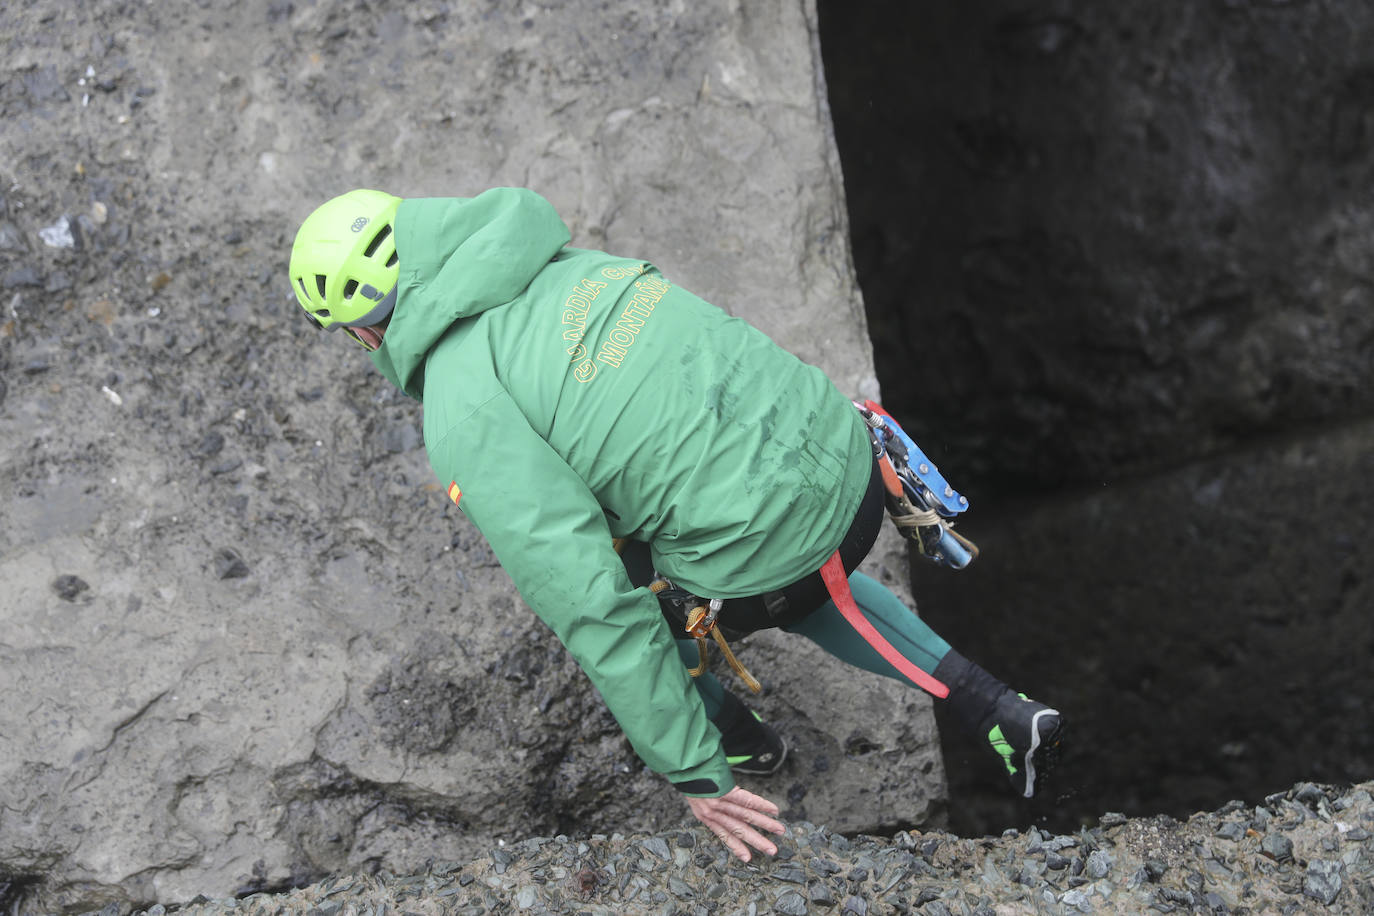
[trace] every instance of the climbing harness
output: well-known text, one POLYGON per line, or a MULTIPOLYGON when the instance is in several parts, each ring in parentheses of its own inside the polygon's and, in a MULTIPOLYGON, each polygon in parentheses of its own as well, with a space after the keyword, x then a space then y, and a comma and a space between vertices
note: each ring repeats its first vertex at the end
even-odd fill
MULTIPOLYGON (((976 544, 953 531, 953 519, 968 508, 968 500, 949 485, 928 457, 877 402, 867 400, 853 402, 868 428, 884 486, 887 512, 901 534, 915 544, 920 554, 934 563, 961 570, 979 556, 976 544)), ((941 699, 949 695, 949 687, 920 669, 893 647, 861 612, 853 597, 840 553, 836 550, 819 571, 830 597, 846 621, 884 659, 913 684, 941 699)), ((754 693, 762 693, 761 685, 735 656, 717 625, 723 602, 720 598, 705 599, 678 588, 657 572, 649 587, 660 600, 670 600, 685 617, 685 631, 697 641, 699 664, 688 673, 695 678, 707 671, 709 639, 713 638, 733 670, 754 693)), ((615 539, 615 550, 620 553, 625 540, 615 539)))
MULTIPOLYGON (((698 665, 688 670, 691 677, 699 677, 707 671, 709 656, 709 638, 713 638, 732 669, 754 694, 762 693, 762 685, 736 657, 716 625, 724 600, 717 598, 705 599, 673 586, 668 579, 655 571, 654 576, 648 587, 660 601, 669 600, 685 617, 684 630, 695 639, 698 652, 698 665)), ((625 538, 615 538, 612 545, 618 554, 623 550, 625 538)))
POLYGON ((686 615, 684 630, 695 639, 698 652, 698 665, 688 671, 692 677, 700 677, 708 668, 709 648, 708 636, 713 638, 732 669, 754 694, 762 693, 762 686, 736 657, 717 625, 717 619, 723 606, 723 600, 718 598, 704 599, 672 586, 668 580, 660 575, 650 584, 650 588, 656 595, 674 602, 686 615))

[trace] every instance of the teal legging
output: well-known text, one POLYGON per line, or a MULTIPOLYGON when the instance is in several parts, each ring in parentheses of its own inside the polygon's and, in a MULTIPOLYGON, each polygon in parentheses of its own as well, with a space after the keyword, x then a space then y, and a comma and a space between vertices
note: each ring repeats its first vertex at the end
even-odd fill
MULTIPOLYGON (((938 664, 950 650, 950 646, 892 592, 875 580, 859 572, 849 575, 849 583, 856 605, 879 632, 901 655, 927 673, 933 674, 938 664)), ((835 657, 853 666, 910 684, 909 680, 884 659, 847 622, 832 601, 827 602, 798 623, 784 628, 786 632, 803 635, 835 657)), ((694 679, 709 716, 714 717, 721 707, 724 688, 709 671, 694 679)), ((678 640, 678 648, 685 665, 695 667, 699 660, 694 640, 678 640)))

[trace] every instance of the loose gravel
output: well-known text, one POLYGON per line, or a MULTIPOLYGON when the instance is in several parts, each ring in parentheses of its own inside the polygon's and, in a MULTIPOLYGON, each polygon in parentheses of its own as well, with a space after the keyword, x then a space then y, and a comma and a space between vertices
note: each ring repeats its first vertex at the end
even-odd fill
POLYGON ((979 916, 1094 913, 1374 914, 1374 786, 1373 782, 1341 788, 1302 783, 1253 807, 1237 801, 1182 822, 1166 817, 1131 818, 1109 813, 1074 834, 1052 835, 1034 828, 974 839, 936 831, 903 831, 890 838, 846 837, 808 823, 792 824, 777 856, 743 865, 700 829, 658 835, 535 838, 496 848, 477 861, 436 863, 421 875, 344 875, 286 893, 224 900, 197 899, 178 907, 153 906, 145 916, 302 914, 306 916, 479 916, 483 914, 649 914, 665 916, 788 914, 979 916))

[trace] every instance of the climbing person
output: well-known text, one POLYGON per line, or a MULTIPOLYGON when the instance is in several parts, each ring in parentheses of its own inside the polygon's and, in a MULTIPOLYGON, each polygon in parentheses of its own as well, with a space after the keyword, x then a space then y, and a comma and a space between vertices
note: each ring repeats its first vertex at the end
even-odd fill
POLYGON ((700 664, 711 639, 748 679, 727 638, 772 626, 803 635, 846 663, 918 686, 947 701, 954 719, 979 740, 1019 794, 1030 798, 1059 744, 1064 720, 1057 711, 1017 693, 954 650, 887 588, 856 570, 901 491, 893 487, 891 453, 900 452, 875 405, 850 402, 821 371, 778 347, 766 335, 672 283, 649 262, 569 246, 570 232, 549 202, 530 190, 497 187, 471 198, 403 199, 374 190, 354 190, 320 205, 299 227, 289 260, 290 285, 312 323, 361 343, 382 375, 423 406, 423 439, 442 488, 485 537, 528 605, 547 623, 595 685, 642 761, 683 793, 693 814, 740 859, 777 850, 765 833, 782 834, 777 805, 736 785, 731 772, 775 773, 787 756, 784 740, 700 664))

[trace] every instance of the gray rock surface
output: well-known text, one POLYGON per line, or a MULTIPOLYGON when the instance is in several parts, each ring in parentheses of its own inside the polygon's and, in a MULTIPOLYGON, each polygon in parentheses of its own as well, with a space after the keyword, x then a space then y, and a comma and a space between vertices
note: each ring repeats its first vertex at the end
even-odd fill
MULTIPOLYGON (((379 186, 403 195, 472 194, 497 183, 534 186, 566 214, 576 243, 654 259, 675 280, 754 322, 857 396, 877 393, 863 315, 849 260, 846 221, 809 3, 324 3, 253 0, 208 4, 35 1, 0 10, 0 528, 0 899, 43 911, 143 905, 293 886, 333 872, 411 871, 539 834, 666 830, 686 821, 683 801, 637 762, 601 703, 549 632, 525 610, 480 537, 438 492, 418 443, 418 414, 344 341, 323 339, 302 322, 283 280, 293 229, 317 202, 353 186, 379 186)), ((758 706, 793 743, 791 758, 772 789, 788 816, 861 832, 939 821, 945 779, 927 698, 822 659, 808 644, 752 638, 742 656, 769 688, 758 706)), ((872 570, 902 588, 905 558, 887 542, 872 570)))
POLYGON ((700 828, 663 834, 539 838, 488 850, 471 862, 436 862, 421 874, 344 875, 283 895, 220 901, 203 898, 176 910, 189 916, 308 914, 351 916, 389 912, 478 915, 492 913, 683 914, 854 914, 860 916, 917 913, 933 916, 1037 913, 1049 916, 1090 913, 1134 915, 1145 913, 1366 914, 1374 910, 1374 782, 1341 789, 1304 784, 1251 807, 1237 801, 1181 821, 1164 816, 1135 819, 1110 814, 1070 834, 1055 834, 1032 827, 974 840, 939 831, 902 831, 888 838, 843 835, 805 823, 794 824, 777 857, 744 865, 732 859, 700 828), (1273 853, 1274 840, 1283 840, 1285 853, 1273 853))

